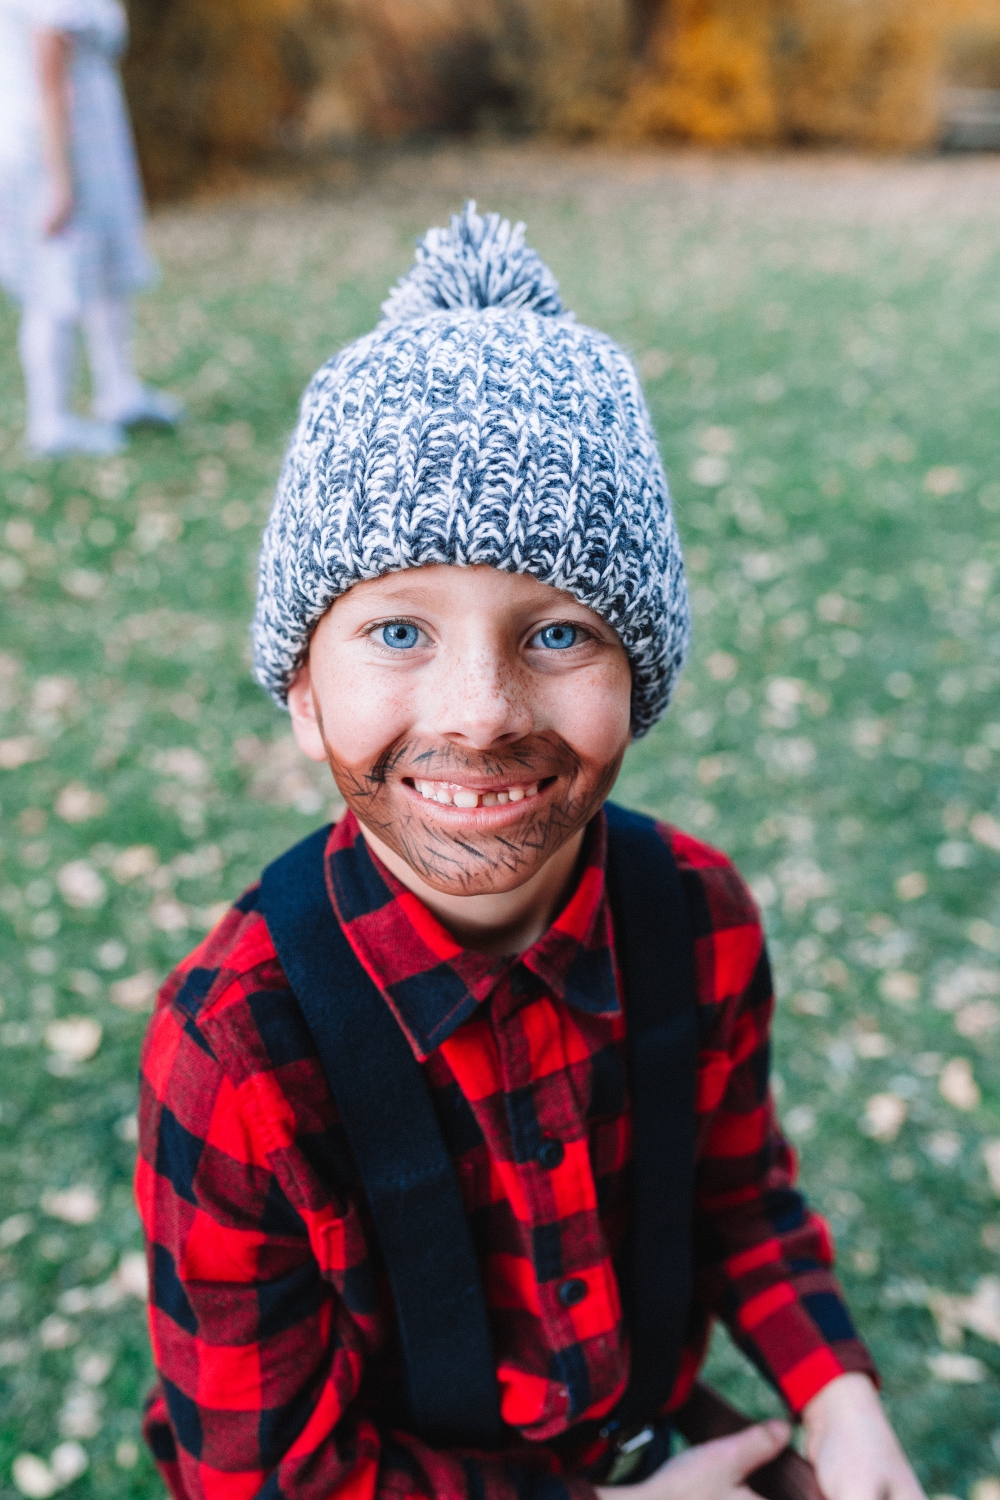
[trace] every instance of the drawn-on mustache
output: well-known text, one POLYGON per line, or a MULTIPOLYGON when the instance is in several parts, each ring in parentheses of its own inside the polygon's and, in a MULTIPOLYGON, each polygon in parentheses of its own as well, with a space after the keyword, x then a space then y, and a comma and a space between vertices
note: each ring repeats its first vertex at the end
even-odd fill
POLYGON ((429 745, 407 739, 389 746, 372 765, 365 778, 371 788, 382 786, 392 777, 420 776, 429 779, 448 779, 448 775, 508 780, 513 783, 540 780, 566 769, 576 761, 570 749, 555 737, 539 736, 531 741, 523 741, 498 753, 465 751, 447 741, 429 745))

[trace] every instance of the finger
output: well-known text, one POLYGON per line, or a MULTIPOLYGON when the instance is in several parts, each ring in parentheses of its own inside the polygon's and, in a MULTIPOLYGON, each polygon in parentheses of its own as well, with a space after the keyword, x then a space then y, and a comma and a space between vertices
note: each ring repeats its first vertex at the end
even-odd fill
POLYGON ((725 1455, 725 1467, 731 1483, 735 1485, 756 1469, 774 1459, 790 1442, 791 1430, 788 1423, 781 1421, 771 1421, 766 1423, 757 1424, 721 1441, 728 1449, 725 1455))

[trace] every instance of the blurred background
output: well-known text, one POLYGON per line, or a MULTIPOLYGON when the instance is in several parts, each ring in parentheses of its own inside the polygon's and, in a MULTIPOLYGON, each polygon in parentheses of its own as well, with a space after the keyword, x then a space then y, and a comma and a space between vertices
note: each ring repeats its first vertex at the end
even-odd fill
POLYGON ((188 191, 226 169, 274 156, 313 162, 452 132, 581 140, 855 147, 912 150, 940 144, 1000 146, 1000 5, 994 0, 569 0, 227 0, 131 0, 133 40, 126 76, 147 183, 154 197, 188 191))
MULTIPOLYGON (((696 648, 666 721, 630 752, 616 796, 687 827, 734 855, 764 910, 776 973, 775 1089, 812 1198, 833 1223, 850 1300, 883 1371, 886 1400, 930 1495, 1000 1500, 1000 424, 1000 5, 979 0, 671 0, 227 0, 132 0, 127 82, 153 209, 149 235, 164 276, 138 306, 139 369, 185 398, 190 416, 176 433, 140 431, 121 458, 52 462, 25 458, 15 308, 0 308, 0 1499, 154 1497, 160 1485, 139 1442, 140 1403, 150 1379, 140 1235, 131 1201, 138 1047, 158 983, 274 854, 338 811, 332 783, 294 750, 285 721, 249 678, 247 633, 259 536, 302 384, 321 361, 370 326, 420 234, 471 197, 526 224, 577 316, 612 332, 636 357, 662 444, 692 583, 696 648)), ((773 1397, 717 1336, 710 1375, 752 1412, 773 1411, 773 1397)))

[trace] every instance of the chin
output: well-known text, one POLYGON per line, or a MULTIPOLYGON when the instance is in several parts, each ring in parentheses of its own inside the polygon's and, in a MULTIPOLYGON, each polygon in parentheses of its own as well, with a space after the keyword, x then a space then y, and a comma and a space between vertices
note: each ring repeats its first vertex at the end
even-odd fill
POLYGON ((505 871, 499 872, 495 869, 475 874, 469 874, 450 881, 436 874, 424 872, 410 866, 423 882, 440 895, 457 898, 486 897, 505 895, 528 884, 548 860, 540 860, 531 867, 523 866, 516 871, 505 871))

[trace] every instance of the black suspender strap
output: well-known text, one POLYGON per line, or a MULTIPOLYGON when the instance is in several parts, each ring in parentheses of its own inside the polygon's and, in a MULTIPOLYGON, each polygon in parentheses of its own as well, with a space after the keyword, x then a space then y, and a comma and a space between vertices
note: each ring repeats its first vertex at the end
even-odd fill
MULTIPOLYGON (((364 1187, 394 1294, 416 1431, 441 1445, 498 1448, 504 1439, 487 1311, 468 1223, 454 1171, 420 1068, 390 1010, 357 959, 334 914, 326 887, 324 851, 329 829, 320 829, 269 866, 263 875, 259 902, 284 972, 305 1016, 343 1122, 364 1187)), ((676 1376, 690 1294, 697 1045, 697 1010, 692 939, 683 891, 673 858, 650 819, 607 803, 609 893, 626 1000, 634 1147, 633 1216, 623 1264, 622 1295, 632 1348, 631 1380, 611 1424, 623 1428, 650 1420, 667 1401, 676 1376)))
POLYGON ((609 837, 608 876, 617 954, 625 994, 634 1148, 633 1219, 622 1262, 622 1296, 631 1344, 631 1373, 628 1389, 615 1414, 623 1429, 651 1420, 666 1405, 676 1377, 690 1299, 695 1143, 695 1099, 698 1043, 698 1016, 692 933, 684 894, 674 858, 649 818, 606 803, 609 837))
POLYGON ((499 1447, 503 1440, 494 1357, 476 1256, 455 1173, 418 1063, 385 1002, 355 956, 334 915, 325 882, 324 852, 329 830, 322 828, 270 865, 262 877, 260 903, 281 964, 306 1019, 339 1110, 364 1187, 393 1290, 415 1424, 421 1434, 443 1446, 499 1447))

